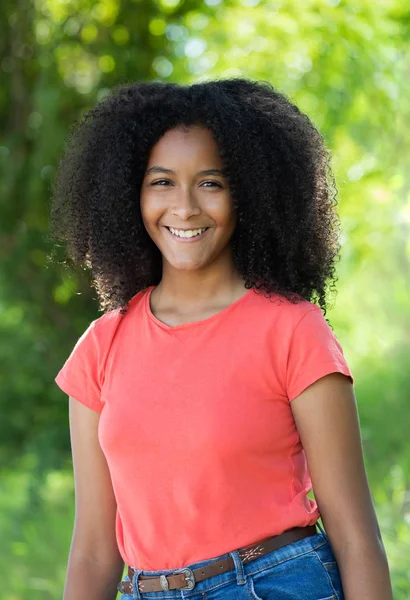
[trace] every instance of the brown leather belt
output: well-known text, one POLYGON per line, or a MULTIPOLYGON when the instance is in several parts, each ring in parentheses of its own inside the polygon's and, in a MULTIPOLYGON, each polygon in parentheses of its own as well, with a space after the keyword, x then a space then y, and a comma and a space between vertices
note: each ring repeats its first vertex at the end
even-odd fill
MULTIPOLYGON (((188 567, 174 570, 174 574, 155 576, 147 576, 139 575, 138 580, 138 586, 140 593, 146 592, 167 591, 177 589, 190 590, 194 588, 195 584, 210 577, 235 569, 235 565, 231 555, 212 564, 192 570, 188 567)), ((315 525, 303 527, 296 527, 288 530, 279 535, 276 535, 239 550, 239 554, 243 563, 247 563, 277 549, 293 542, 316 534, 317 530, 315 525)), ((133 594, 132 581, 135 571, 130 567, 128 567, 128 576, 131 581, 122 581, 118 584, 117 588, 119 592, 127 594, 133 594)))

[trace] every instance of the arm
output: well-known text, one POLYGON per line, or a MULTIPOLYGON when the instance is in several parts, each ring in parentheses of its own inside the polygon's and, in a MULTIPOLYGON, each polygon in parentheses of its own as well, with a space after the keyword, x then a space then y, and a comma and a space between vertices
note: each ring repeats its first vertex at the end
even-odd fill
POLYGON ((124 566, 116 541, 115 530, 116 501, 113 491, 109 470, 98 440, 97 431, 100 415, 97 411, 92 410, 69 396, 69 410, 70 430, 75 486, 75 522, 68 563, 63 600, 115 600, 117 593, 117 585, 121 578, 124 566))
POLYGON ((332 373, 317 380, 292 401, 290 405, 306 456, 315 496, 322 519, 338 564, 343 586, 345 600, 393 600, 388 564, 368 484, 363 457, 358 416, 352 383, 349 378, 340 373, 332 373))

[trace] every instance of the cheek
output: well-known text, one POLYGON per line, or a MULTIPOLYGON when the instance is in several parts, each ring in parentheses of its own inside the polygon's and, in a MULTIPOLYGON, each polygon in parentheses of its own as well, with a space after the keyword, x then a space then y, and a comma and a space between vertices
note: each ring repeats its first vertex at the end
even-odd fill
POLYGON ((221 213, 221 217, 220 222, 225 228, 233 231, 235 228, 237 219, 236 215, 231 208, 223 211, 223 213, 221 213))
POLYGON ((140 206, 141 214, 143 221, 146 226, 153 226, 160 216, 161 214, 161 207, 159 202, 154 198, 147 194, 141 194, 140 199, 140 206))
POLYGON ((206 203, 205 211, 214 219, 217 224, 226 225, 230 223, 236 219, 236 215, 234 214, 232 202, 228 199, 219 197, 219 198, 212 199, 206 203))

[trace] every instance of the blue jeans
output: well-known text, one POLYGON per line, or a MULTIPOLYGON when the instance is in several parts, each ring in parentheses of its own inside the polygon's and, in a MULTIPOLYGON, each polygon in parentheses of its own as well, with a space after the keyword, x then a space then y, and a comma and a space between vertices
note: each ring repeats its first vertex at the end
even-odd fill
MULTIPOLYGON (((216 557, 187 565, 192 570, 230 556, 234 559, 235 569, 206 579, 195 584, 192 590, 177 589, 169 591, 147 592, 139 592, 137 583, 138 575, 170 575, 175 570, 160 570, 156 571, 136 570, 133 577, 133 594, 122 594, 119 600, 170 600, 183 599, 204 600, 340 600, 344 599, 338 567, 327 535, 318 522, 319 531, 313 535, 289 544, 245 564, 241 561, 238 549, 216 557)), ((130 581, 128 575, 123 579, 130 581)))

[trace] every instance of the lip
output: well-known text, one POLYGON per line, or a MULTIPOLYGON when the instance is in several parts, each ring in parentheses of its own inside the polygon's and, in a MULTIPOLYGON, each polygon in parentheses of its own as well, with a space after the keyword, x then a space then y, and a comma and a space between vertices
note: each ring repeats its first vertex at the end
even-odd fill
MULTIPOLYGON (((180 238, 171 233, 168 227, 164 226, 165 229, 170 237, 175 241, 185 243, 194 243, 194 242, 202 240, 207 234, 210 229, 209 227, 201 234, 193 237, 191 238, 180 238)), ((185 230, 183 231, 187 231, 189 230, 185 230)))

